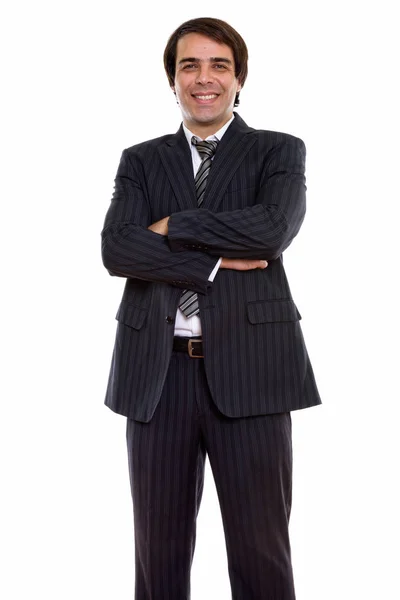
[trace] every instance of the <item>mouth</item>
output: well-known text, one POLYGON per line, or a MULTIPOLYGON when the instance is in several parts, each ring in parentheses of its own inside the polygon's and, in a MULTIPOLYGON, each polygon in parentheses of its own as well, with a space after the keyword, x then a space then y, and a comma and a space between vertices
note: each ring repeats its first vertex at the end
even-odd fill
POLYGON ((206 94, 202 93, 204 94, 192 94, 192 96, 198 103, 205 104, 209 104, 215 101, 219 96, 219 94, 209 93, 210 94, 206 94))

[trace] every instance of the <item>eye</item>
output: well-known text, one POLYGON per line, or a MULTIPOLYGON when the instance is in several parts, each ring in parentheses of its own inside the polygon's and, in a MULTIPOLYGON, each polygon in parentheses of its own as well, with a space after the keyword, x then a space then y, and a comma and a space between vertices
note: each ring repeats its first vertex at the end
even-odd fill
POLYGON ((183 70, 188 70, 196 67, 196 64, 194 63, 190 63, 192 64, 188 64, 184 65, 183 70))
POLYGON ((214 64, 214 68, 215 67, 218 69, 226 69, 226 65, 222 63, 218 63, 214 64))

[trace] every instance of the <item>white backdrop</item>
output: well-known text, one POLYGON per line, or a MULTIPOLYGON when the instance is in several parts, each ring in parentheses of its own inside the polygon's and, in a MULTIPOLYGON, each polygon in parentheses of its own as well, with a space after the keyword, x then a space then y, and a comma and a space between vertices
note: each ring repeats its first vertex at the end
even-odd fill
MULTIPOLYGON (((292 413, 294 454, 293 508, 290 527, 297 600, 371 600, 400 597, 398 574, 399 506, 398 476, 399 328, 397 222, 399 145, 397 29, 392 2, 247 2, 239 4, 221 0, 215 10, 182 2, 162 3, 39 0, 15 3, 1 14, 2 73, 1 148, 2 229, 0 237, 2 266, 2 386, 0 436, 1 476, 1 597, 7 600, 38 598, 42 600, 133 600, 134 568, 133 520, 125 442, 125 418, 111 412, 103 403, 116 326, 115 316, 125 280, 109 277, 100 260, 100 233, 113 189, 113 181, 123 148, 177 130, 182 119, 163 70, 162 55, 167 38, 182 21, 202 15, 228 20, 246 39, 250 53, 249 74, 237 111, 250 126, 288 132, 303 138, 307 148, 308 213, 300 233, 285 254, 285 266, 324 404, 292 413)), ((231 598, 221 517, 209 462, 198 524, 197 543, 192 571, 192 600, 231 598)))

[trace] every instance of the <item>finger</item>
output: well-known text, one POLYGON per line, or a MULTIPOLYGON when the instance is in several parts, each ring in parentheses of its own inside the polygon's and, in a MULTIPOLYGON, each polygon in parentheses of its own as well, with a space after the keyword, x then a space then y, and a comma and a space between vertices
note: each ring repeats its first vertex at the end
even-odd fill
POLYGON ((267 267, 268 266, 268 262, 264 260, 256 260, 252 261, 247 261, 246 264, 246 268, 249 269, 257 269, 255 268, 263 269, 267 267))
POLYGON ((237 264, 236 268, 240 270, 247 270, 262 269, 266 268, 266 267, 268 263, 266 261, 262 260, 241 260, 237 262, 237 264))

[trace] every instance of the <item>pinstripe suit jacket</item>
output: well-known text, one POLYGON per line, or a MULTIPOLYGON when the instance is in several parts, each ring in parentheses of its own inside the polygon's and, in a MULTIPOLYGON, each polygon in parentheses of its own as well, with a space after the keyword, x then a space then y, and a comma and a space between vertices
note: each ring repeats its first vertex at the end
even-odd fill
POLYGON ((302 140, 288 134, 251 128, 235 113, 235 118, 219 143, 210 172, 203 204, 197 207, 191 156, 182 126, 177 133, 141 143, 123 151, 115 182, 115 189, 102 231, 102 260, 110 274, 127 278, 122 299, 116 317, 118 323, 105 401, 108 407, 117 413, 145 422, 151 419, 161 394, 171 356, 174 330, 174 319, 182 289, 191 289, 198 293, 203 335, 206 373, 213 400, 223 414, 236 417, 289 411, 317 405, 321 402, 300 326, 301 316, 293 300, 283 265, 282 254, 299 231, 305 215, 305 147, 302 140), (266 259, 270 264, 263 270, 240 271, 220 269, 213 283, 207 279, 220 256, 228 257, 266 259), (168 236, 162 236, 147 229, 150 224, 170 215, 168 236))

